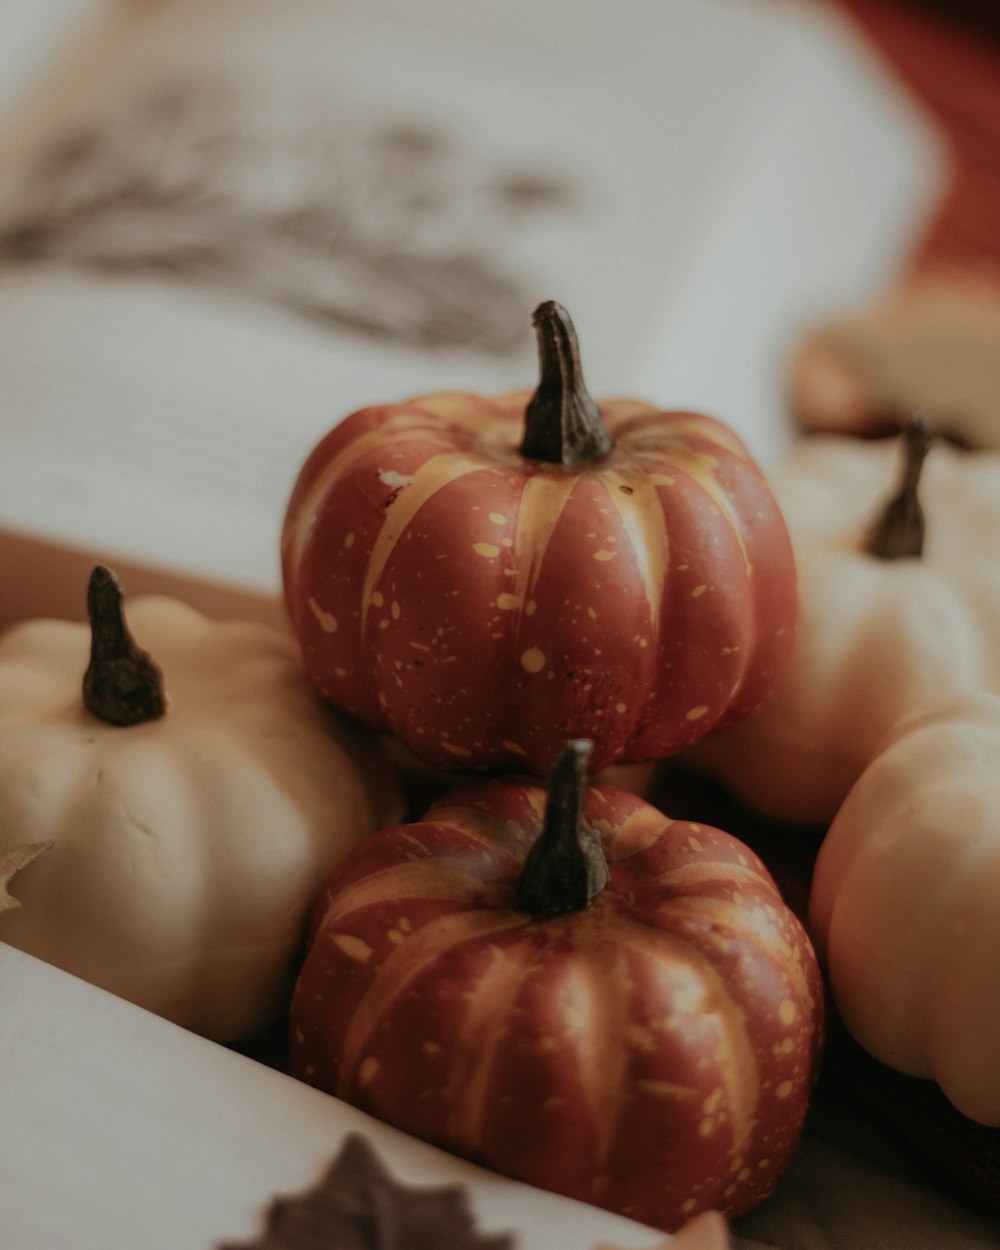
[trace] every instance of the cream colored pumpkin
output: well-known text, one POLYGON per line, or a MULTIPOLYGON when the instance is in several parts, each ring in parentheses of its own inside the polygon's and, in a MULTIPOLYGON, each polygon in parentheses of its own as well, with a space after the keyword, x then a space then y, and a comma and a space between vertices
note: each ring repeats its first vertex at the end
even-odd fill
POLYGON ((108 724, 89 712, 81 700, 81 680, 88 663, 91 630, 85 624, 39 619, 12 627, 0 641, 0 849, 52 840, 54 845, 19 872, 11 887, 21 905, 0 915, 0 938, 199 1033, 224 1042, 253 1035, 268 1025, 283 1006, 310 903, 332 866, 373 827, 399 817, 393 775, 373 740, 320 705, 300 670, 294 643, 282 631, 259 623, 209 620, 176 600, 147 596, 128 606, 128 623, 137 642, 154 656, 163 673, 167 704, 165 715, 127 728, 108 724))
POLYGON ((771 485, 792 536, 799 582, 800 626, 790 670, 770 699, 748 719, 700 743, 687 757, 724 780, 747 803, 770 816, 796 821, 827 823, 870 759, 883 735, 900 717, 961 691, 1000 691, 1000 453, 962 452, 941 441, 931 446, 918 487, 927 528, 922 556, 887 560, 869 554, 865 547, 873 522, 897 485, 902 454, 897 440, 871 442, 833 435, 803 438, 770 474, 771 485))
POLYGON ((845 800, 820 847, 810 899, 810 926, 820 953, 827 963, 833 997, 849 1031, 877 1059, 901 1072, 938 1081, 947 1097, 968 1117, 1000 1127, 1000 696, 963 695, 932 711, 903 718, 845 800))

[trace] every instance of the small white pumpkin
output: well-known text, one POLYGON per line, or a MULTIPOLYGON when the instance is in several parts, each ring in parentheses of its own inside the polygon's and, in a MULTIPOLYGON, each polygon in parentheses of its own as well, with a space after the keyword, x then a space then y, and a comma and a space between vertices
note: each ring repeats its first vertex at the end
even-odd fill
POLYGON ((903 458, 898 440, 870 442, 843 436, 814 436, 802 439, 771 473, 771 484, 793 540, 799 584, 800 622, 791 668, 771 698, 747 720, 701 742, 686 757, 722 780, 749 805, 770 816, 791 821, 828 823, 885 734, 900 717, 961 691, 1000 690, 1000 453, 963 451, 936 441, 927 455, 918 485, 923 518, 922 553, 883 559, 868 549, 903 460, 905 483, 891 510, 899 532, 921 529, 912 498, 926 446, 918 431, 903 434, 912 456, 903 458))
POLYGON ((291 635, 259 623, 209 620, 178 600, 149 596, 129 604, 129 623, 162 669, 162 687, 148 656, 138 650, 121 615, 121 588, 109 570, 97 569, 90 586, 93 632, 83 623, 37 619, 12 627, 0 640, 0 851, 51 841, 50 849, 20 869, 12 888, 21 906, 0 913, 1 939, 210 1038, 228 1042, 261 1032, 284 1007, 310 903, 333 865, 373 828, 400 817, 394 775, 375 740, 322 705, 304 679, 291 635), (118 725, 87 709, 80 692, 85 669, 90 704, 126 710, 118 725))
POLYGON ((960 696, 931 711, 903 718, 845 800, 820 847, 810 898, 809 923, 820 953, 827 963, 832 994, 846 1026, 863 1048, 886 1065, 910 1075, 934 1079, 963 1114, 989 1125, 1000 1126, 1000 696, 984 694, 960 696))

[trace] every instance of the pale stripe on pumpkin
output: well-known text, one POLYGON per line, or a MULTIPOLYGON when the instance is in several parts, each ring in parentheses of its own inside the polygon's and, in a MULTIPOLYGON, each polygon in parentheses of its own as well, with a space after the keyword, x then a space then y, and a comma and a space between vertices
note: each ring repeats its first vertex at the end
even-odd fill
POLYGON ((370 451, 411 441, 438 442, 443 453, 453 451, 454 445, 447 430, 418 410, 396 409, 384 421, 356 436, 325 462, 305 495, 297 501, 293 527, 286 525, 286 557, 290 555, 293 568, 299 568, 317 516, 326 497, 337 481, 349 472, 352 466, 370 451))
POLYGON ((482 940, 531 923, 530 917, 512 911, 495 909, 472 909, 449 914, 429 922, 410 934, 380 963, 366 992, 354 1012, 344 1040, 338 1083, 339 1093, 343 1095, 355 1079, 372 1031, 414 980, 418 979, 449 950, 471 940, 482 940))
POLYGON ((373 593, 396 546, 424 504, 445 488, 461 478, 473 473, 496 474, 497 470, 485 461, 468 454, 451 450, 431 457, 414 470, 406 487, 385 512, 383 522, 371 551, 361 592, 362 629, 366 620, 373 593))

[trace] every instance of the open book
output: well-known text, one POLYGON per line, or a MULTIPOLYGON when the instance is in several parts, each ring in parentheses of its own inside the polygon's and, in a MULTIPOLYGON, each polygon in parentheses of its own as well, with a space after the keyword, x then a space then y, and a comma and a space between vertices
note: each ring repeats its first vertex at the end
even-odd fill
MULTIPOLYGON (((299 465, 320 435, 354 408, 434 390, 497 391, 535 383, 531 311, 541 299, 558 298, 574 315, 590 390, 712 412, 736 428, 765 463, 784 442, 782 355, 801 324, 881 288, 903 264, 939 178, 935 140, 854 34, 812 0, 565 0, 479 5, 442 0, 75 0, 79 24, 60 32, 60 55, 0 103, 0 619, 50 606, 56 573, 35 562, 37 539, 108 561, 169 571, 273 599, 279 587, 278 544, 283 508, 299 465)), ((72 587, 66 611, 82 612, 82 588, 72 587)), ((6 0, 23 13, 33 0, 6 0)))

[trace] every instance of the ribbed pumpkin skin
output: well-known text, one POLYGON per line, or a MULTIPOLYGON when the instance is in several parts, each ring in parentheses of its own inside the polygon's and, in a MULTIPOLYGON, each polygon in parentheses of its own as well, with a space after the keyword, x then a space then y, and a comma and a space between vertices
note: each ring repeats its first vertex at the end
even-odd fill
POLYGON ((431 396, 354 413, 319 444, 303 467, 287 509, 283 539, 284 595, 307 673, 326 698, 368 724, 400 738, 422 761, 445 769, 548 771, 565 740, 584 736, 594 742, 593 766, 665 757, 752 710, 772 690, 790 660, 797 612, 794 565, 785 525, 756 464, 732 430, 710 417, 620 400, 605 401, 600 409, 616 445, 606 457, 568 467, 526 459, 518 453, 528 392, 493 400, 462 394, 431 396))
POLYGON ((294 1074, 396 1126, 522 1180, 673 1231, 698 1210, 743 1213, 767 1195, 781 1176, 800 1133, 824 1032, 821 980, 810 943, 757 857, 728 833, 668 818, 633 795, 608 785, 588 788, 585 808, 610 860, 611 882, 586 910, 538 921, 513 909, 513 890, 525 853, 540 831, 545 794, 533 785, 494 781, 470 787, 433 807, 423 822, 374 833, 337 868, 316 907, 310 945, 290 1009, 294 1074))

